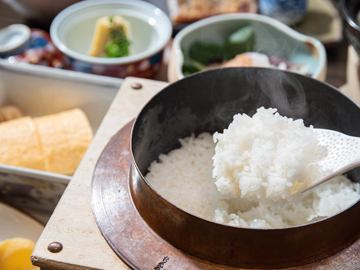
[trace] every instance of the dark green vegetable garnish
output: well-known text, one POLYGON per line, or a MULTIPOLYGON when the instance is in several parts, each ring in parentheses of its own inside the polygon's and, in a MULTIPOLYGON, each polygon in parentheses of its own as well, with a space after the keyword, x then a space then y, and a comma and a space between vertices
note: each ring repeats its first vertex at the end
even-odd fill
POLYGON ((182 69, 184 76, 203 70, 208 66, 215 63, 221 63, 228 60, 233 59, 236 55, 254 50, 255 40, 254 31, 252 26, 248 25, 241 28, 234 32, 226 39, 222 45, 220 45, 213 43, 207 43, 196 41, 189 47, 188 54, 183 50, 184 59, 184 63, 182 69))
POLYGON ((222 46, 212 43, 205 43, 198 41, 196 41, 190 46, 189 51, 189 57, 192 59, 205 65, 209 65, 214 59, 223 58, 222 46))
POLYGON ((183 51, 184 61, 183 67, 182 68, 184 76, 203 70, 206 66, 199 62, 190 58, 186 53, 187 52, 183 51))

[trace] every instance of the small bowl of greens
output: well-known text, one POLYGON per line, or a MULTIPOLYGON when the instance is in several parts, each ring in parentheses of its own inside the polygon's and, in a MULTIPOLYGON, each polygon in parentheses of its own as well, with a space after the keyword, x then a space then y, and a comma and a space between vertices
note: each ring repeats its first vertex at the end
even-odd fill
POLYGON ((243 13, 214 16, 198 21, 182 29, 174 38, 168 72, 169 81, 173 82, 183 78, 188 75, 208 69, 245 66, 267 67, 288 70, 307 75, 320 80, 325 80, 326 74, 326 52, 322 43, 314 38, 301 34, 279 21, 263 15, 243 13))
POLYGON ((149 3, 142 1, 108 0, 99 1, 89 0, 73 4, 59 13, 52 22, 50 29, 51 38, 55 45, 64 55, 68 68, 76 71, 122 78, 129 76, 151 78, 160 67, 164 48, 171 38, 172 30, 172 25, 167 15, 157 7, 149 3))

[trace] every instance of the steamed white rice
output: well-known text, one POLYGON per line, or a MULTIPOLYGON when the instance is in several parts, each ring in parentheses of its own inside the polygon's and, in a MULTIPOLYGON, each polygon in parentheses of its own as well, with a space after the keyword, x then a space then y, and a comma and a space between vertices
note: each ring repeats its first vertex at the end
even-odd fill
POLYGON ((262 107, 251 117, 245 114, 238 114, 233 117, 233 122, 221 133, 216 132, 214 136, 215 148, 213 176, 216 180, 216 185, 219 191, 224 194, 231 193, 235 195, 261 204, 265 206, 280 201, 288 201, 294 199, 296 194, 301 193, 320 172, 318 156, 312 154, 314 149, 318 146, 317 136, 314 132, 312 127, 305 127, 302 119, 296 120, 282 116, 273 108, 266 109, 262 107))
MULTIPOLYGON (((249 201, 246 197, 241 195, 241 190, 232 192, 228 186, 224 185, 228 192, 218 192, 219 184, 213 176, 213 157, 215 153, 215 145, 212 134, 202 133, 198 137, 192 136, 180 140, 181 147, 172 151, 166 155, 160 155, 159 160, 151 163, 146 178, 161 195, 176 206, 190 213, 205 219, 224 224, 242 227, 259 228, 279 228, 304 224, 316 220, 336 214, 355 203, 360 198, 360 184, 352 182, 344 176, 339 176, 303 194, 298 194, 297 200, 289 202, 283 205, 273 204, 265 208, 258 203, 262 200, 249 201)), ((301 132, 301 134, 311 141, 311 146, 315 143, 312 136, 301 132)), ((288 176, 284 188, 289 187, 286 183, 294 183, 302 180, 291 181, 288 176)), ((302 170, 301 166, 297 165, 288 169, 288 171, 296 167, 296 170, 302 170)), ((283 123, 279 125, 279 130, 284 130, 283 123)), ((287 159, 279 159, 278 162, 283 162, 287 159)), ((303 176, 304 172, 296 172, 298 174, 303 176)), ((295 147, 295 151, 299 151, 299 146, 295 147)), ((295 123, 301 131, 300 124, 295 123)), ((250 157, 256 154, 249 152, 250 157)), ((288 130, 285 134, 292 134, 288 130)), ((311 174, 311 170, 306 174, 311 174)), ((274 196, 278 195, 275 191, 274 196)), ((229 148, 235 147, 229 145, 229 148)))

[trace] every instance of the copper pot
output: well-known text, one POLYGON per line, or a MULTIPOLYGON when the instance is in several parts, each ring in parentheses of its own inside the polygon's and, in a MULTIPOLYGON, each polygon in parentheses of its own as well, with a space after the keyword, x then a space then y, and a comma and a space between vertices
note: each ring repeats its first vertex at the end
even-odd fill
MULTIPOLYGON (((158 194, 144 177, 151 162, 156 159, 160 153, 166 153, 175 148, 179 147, 178 138, 182 138, 194 133, 222 131, 232 120, 233 115, 237 113, 245 113, 252 116, 260 106, 277 108, 280 114, 297 119, 302 117, 306 126, 311 124, 315 127, 334 129, 353 136, 360 136, 360 110, 358 105, 332 86, 309 77, 289 72, 271 69, 247 67, 211 70, 194 74, 172 84, 153 97, 141 111, 134 123, 131 136, 131 148, 133 159, 132 177, 130 179, 130 188, 133 201, 143 220, 161 237, 176 248, 194 257, 224 266, 247 268, 283 268, 309 264, 333 255, 351 244, 360 236, 360 203, 358 202, 341 213, 317 222, 300 226, 280 229, 251 229, 234 227, 215 223, 190 214, 178 208, 158 194)), ((353 181, 360 182, 359 170, 354 169, 348 175, 353 181)))

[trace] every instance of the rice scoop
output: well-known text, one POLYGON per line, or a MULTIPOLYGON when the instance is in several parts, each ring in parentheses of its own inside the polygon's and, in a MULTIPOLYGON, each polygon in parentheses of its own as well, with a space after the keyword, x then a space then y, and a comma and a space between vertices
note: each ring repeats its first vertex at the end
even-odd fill
POLYGON ((262 107, 251 117, 245 114, 238 114, 233 117, 233 122, 221 133, 214 133, 213 138, 216 145, 213 160, 213 175, 217 189, 223 194, 231 194, 266 206, 289 201, 297 197, 311 183, 311 179, 319 175, 319 156, 313 154, 314 149, 318 146, 318 141, 312 126, 306 128, 302 119, 295 120, 281 115, 273 108, 266 109, 262 107))

